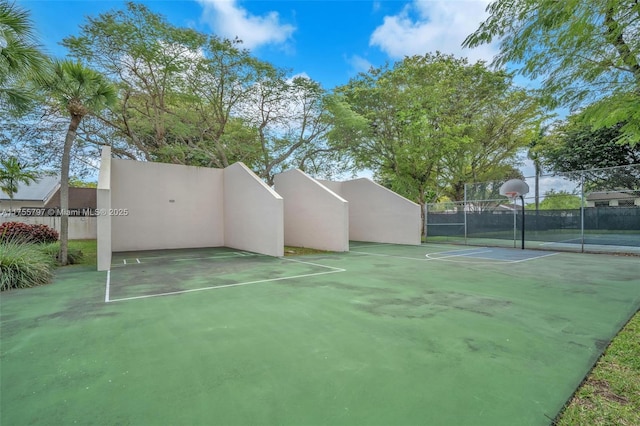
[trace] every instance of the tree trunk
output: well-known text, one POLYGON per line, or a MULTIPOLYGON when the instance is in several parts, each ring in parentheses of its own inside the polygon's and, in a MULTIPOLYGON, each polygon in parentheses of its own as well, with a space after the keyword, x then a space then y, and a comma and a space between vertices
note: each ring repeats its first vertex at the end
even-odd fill
POLYGON ((426 238, 425 229, 426 217, 425 213, 426 199, 424 195, 425 189, 421 187, 419 192, 418 199, 418 204, 420 205, 421 215, 421 237, 422 237, 426 238))
POLYGON ((67 265, 68 261, 68 223, 69 218, 68 214, 69 206, 69 180, 70 158, 70 151, 76 136, 76 132, 82 118, 81 116, 73 115, 65 139, 61 167, 60 205, 61 211, 60 240, 60 246, 59 261, 61 265, 67 265))

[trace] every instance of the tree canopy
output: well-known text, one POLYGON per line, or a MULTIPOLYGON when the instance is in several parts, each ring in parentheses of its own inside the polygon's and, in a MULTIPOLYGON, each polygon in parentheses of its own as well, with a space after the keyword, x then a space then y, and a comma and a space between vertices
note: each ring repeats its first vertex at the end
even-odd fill
POLYGON ((462 199, 465 182, 498 179, 513 173, 517 151, 528 143, 537 130, 540 113, 537 102, 524 91, 513 87, 510 74, 500 71, 491 71, 482 63, 470 64, 465 60, 437 53, 420 56, 408 57, 392 66, 384 66, 359 75, 344 86, 337 88, 330 107, 335 120, 331 135, 332 141, 352 155, 354 167, 373 169, 377 178, 396 191, 423 204, 444 195, 454 199, 462 199))
POLYGON ((311 166, 310 158, 321 159, 313 153, 322 153, 327 124, 324 99, 325 91, 319 84, 303 76, 289 77, 286 72, 256 58, 237 40, 229 40, 174 26, 142 4, 127 3, 125 10, 117 10, 89 18, 78 36, 67 37, 63 43, 73 56, 102 71, 118 84, 121 105, 102 117, 103 123, 113 130, 115 139, 127 141, 116 153, 140 157, 147 160, 213 167, 225 167, 236 161, 243 161, 270 183, 274 174, 286 168, 311 166))
POLYGON ((578 115, 569 118, 545 137, 533 149, 540 158, 546 169, 554 172, 566 174, 574 180, 585 178, 587 187, 591 189, 640 189, 640 145, 633 146, 616 142, 620 136, 624 123, 595 130, 578 115))
POLYGON ((0 0, 0 105, 9 111, 18 112, 24 112, 33 100, 33 94, 28 85, 29 78, 37 74, 43 67, 45 58, 36 41, 32 24, 29 18, 29 14, 14 3, 10 3, 4 0, 0 0))
POLYGON ((533 78, 542 78, 545 98, 549 106, 566 106, 573 109, 586 107, 590 124, 598 128, 624 123, 620 130, 620 142, 635 144, 640 141, 640 37, 640 3, 634 0, 497 0, 488 5, 489 18, 472 34, 465 40, 464 46, 473 47, 499 39, 500 51, 493 61, 496 66, 514 66, 523 75, 533 78))
MULTIPOLYGON (((75 163, 96 164, 98 146, 111 145, 114 155, 134 159, 223 168, 236 161, 243 161, 270 185, 275 174, 294 166, 326 179, 342 171, 371 170, 380 183, 422 204, 439 198, 462 199, 466 182, 492 181, 519 176, 517 153, 538 135, 542 114, 539 100, 528 91, 514 85, 511 73, 440 53, 415 56, 362 73, 331 93, 305 75, 294 75, 254 56, 239 40, 229 40, 174 25, 142 4, 128 3, 123 8, 87 18, 77 34, 62 40, 73 62, 103 75, 117 90, 117 101, 108 108, 99 108, 77 120, 72 146, 75 163)), ((69 134, 70 111, 63 102, 48 102, 45 95, 39 108, 21 122, 12 123, 0 117, 14 138, 10 143, 16 151, 27 147, 32 156, 43 162, 63 163, 67 152, 59 149, 60 140, 69 134)))

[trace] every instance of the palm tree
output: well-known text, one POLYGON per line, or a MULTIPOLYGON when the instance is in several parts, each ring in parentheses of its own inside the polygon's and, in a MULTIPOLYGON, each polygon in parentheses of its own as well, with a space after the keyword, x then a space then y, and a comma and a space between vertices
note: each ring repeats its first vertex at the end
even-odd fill
POLYGON ((15 194, 18 190, 18 184, 23 183, 28 186, 39 177, 37 173, 28 169, 26 164, 19 162, 17 158, 12 156, 4 160, 0 160, 0 190, 4 192, 9 196, 10 202, 10 210, 12 210, 12 202, 15 194))
POLYGON ((60 253, 59 260, 62 265, 67 264, 68 242, 68 213, 70 152, 76 137, 77 130, 83 119, 89 115, 96 115, 104 109, 114 104, 116 100, 116 91, 109 81, 98 72, 88 68, 80 63, 68 61, 53 61, 50 72, 44 75, 38 80, 42 88, 46 90, 53 102, 54 106, 59 108, 59 113, 70 116, 70 121, 64 143, 61 168, 60 205, 62 211, 60 235, 60 253))
POLYGON ((26 82, 42 71, 45 64, 45 57, 40 50, 35 38, 31 22, 28 13, 14 4, 4 0, 0 0, 0 105, 11 111, 23 113, 29 105, 33 97, 33 91, 27 88, 26 82))

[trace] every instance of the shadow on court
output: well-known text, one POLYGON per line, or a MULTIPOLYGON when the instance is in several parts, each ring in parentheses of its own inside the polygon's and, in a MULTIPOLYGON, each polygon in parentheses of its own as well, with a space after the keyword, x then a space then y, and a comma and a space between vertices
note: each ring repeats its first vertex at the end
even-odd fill
POLYGON ((2 328, 0 424, 167 424, 390 425, 545 425, 551 422, 615 334, 640 307, 640 262, 634 257, 439 245, 407 246, 352 242, 350 252, 279 259, 228 249, 207 249, 116 254, 109 274, 65 267, 51 286, 4 293, 0 301, 2 328))

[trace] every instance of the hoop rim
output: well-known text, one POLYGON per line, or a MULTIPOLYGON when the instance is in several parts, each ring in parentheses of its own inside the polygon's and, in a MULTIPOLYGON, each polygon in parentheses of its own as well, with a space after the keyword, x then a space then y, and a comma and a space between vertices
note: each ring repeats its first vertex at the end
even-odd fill
POLYGON ((504 193, 505 196, 511 199, 514 199, 521 195, 516 191, 509 191, 504 193))

